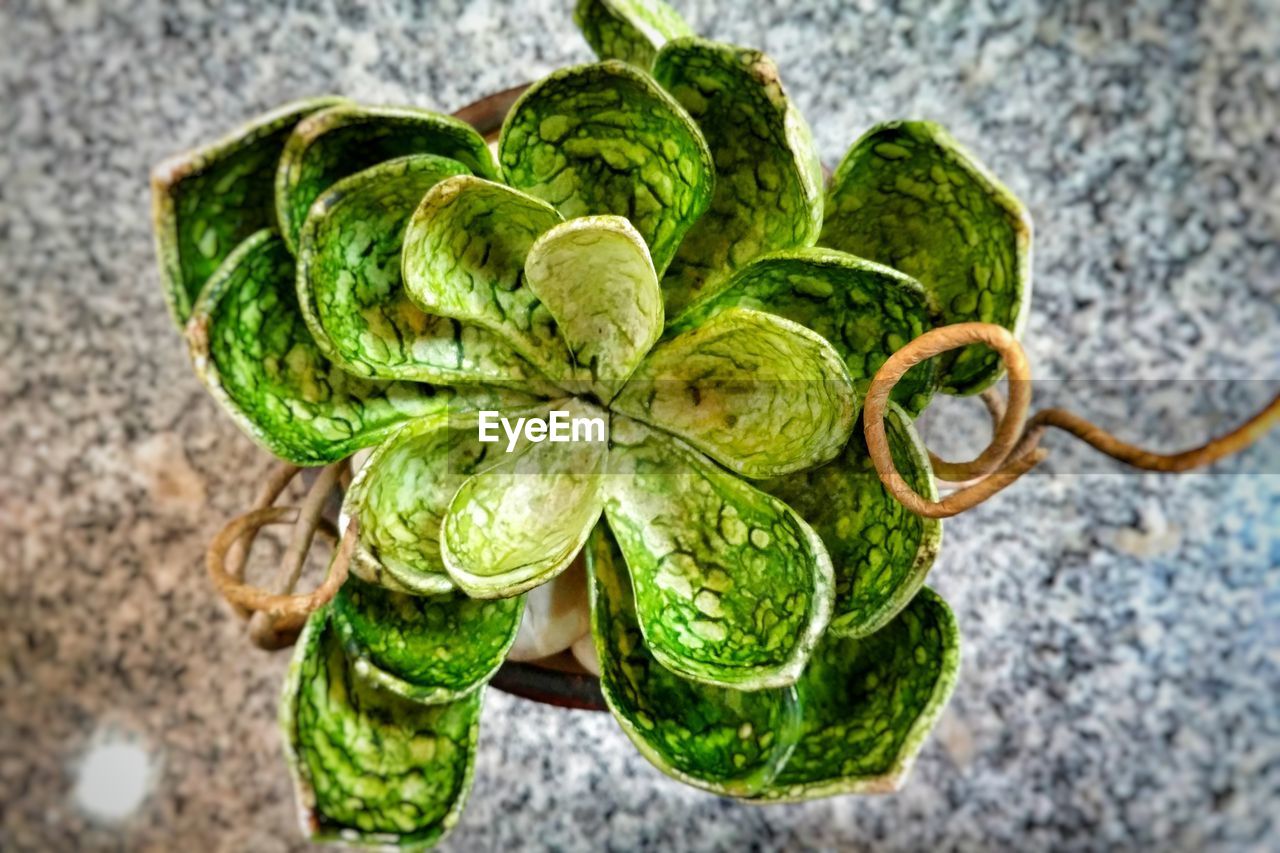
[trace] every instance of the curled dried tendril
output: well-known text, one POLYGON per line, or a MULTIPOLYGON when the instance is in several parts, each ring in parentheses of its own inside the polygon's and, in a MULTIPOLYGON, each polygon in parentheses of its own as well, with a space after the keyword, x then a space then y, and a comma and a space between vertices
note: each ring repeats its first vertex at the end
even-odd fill
POLYGON ((299 506, 276 506, 275 502, 301 469, 286 462, 275 467, 261 488, 252 509, 230 520, 211 542, 206 554, 207 569, 216 589, 240 617, 249 621, 249 634, 254 644, 267 650, 291 646, 310 614, 331 600, 346 579, 350 562, 358 537, 354 518, 340 537, 334 524, 322 515, 329 498, 350 470, 347 460, 320 469, 306 496, 299 506), (245 567, 252 545, 260 529, 273 524, 293 524, 293 531, 271 588, 256 587, 243 581, 245 567), (313 541, 317 533, 334 548, 324 582, 310 593, 294 594, 313 541))
POLYGON ((946 518, 977 506, 1015 481, 1049 455, 1039 444, 1048 427, 1062 429, 1106 455, 1141 470, 1176 473, 1202 467, 1247 448, 1280 422, 1280 395, 1235 430, 1189 450, 1168 454, 1156 453, 1125 442, 1078 415, 1058 408, 1043 409, 1027 420, 1031 389, 1031 373, 1025 354, 1015 337, 1003 327, 987 323, 961 323, 932 329, 899 349, 878 369, 864 402, 863 415, 867 448, 881 481, 895 498, 914 513, 931 518, 946 518), (929 454, 937 477, 960 488, 938 501, 922 497, 900 475, 890 454, 884 421, 886 407, 893 387, 911 367, 925 360, 970 344, 983 344, 996 351, 1008 369, 1009 394, 1007 403, 992 391, 982 396, 994 423, 992 440, 977 457, 964 463, 951 462, 929 454))

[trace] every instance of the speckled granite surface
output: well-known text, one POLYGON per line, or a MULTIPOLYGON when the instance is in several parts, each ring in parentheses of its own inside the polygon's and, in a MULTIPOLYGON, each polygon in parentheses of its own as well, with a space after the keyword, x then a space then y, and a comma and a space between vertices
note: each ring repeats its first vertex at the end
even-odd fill
MULTIPOLYGON (((220 523, 246 503, 267 460, 219 412, 194 379, 164 310, 148 233, 146 168, 164 154, 207 139, 281 100, 323 91, 452 109, 478 96, 589 57, 562 2, 346 4, 301 0, 268 10, 258 3, 47 2, 0 4, 0 559, 0 849, 282 850, 300 847, 273 718, 284 658, 251 651, 204 580, 200 550, 220 523), (70 796, 86 748, 124 737, 151 754, 154 783, 139 809, 115 824, 83 815, 70 796)), ((932 582, 952 602, 967 640, 960 685, 939 729, 900 795, 764 808, 735 804, 670 783, 639 757, 607 716, 553 710, 494 694, 488 698, 475 792, 449 849, 673 850, 1018 848, 1277 849, 1280 832, 1280 478, 1255 455, 1226 463, 1212 476, 1040 475, 951 524, 932 582)), ((703 33, 768 49, 810 121, 828 163, 873 120, 910 115, 939 119, 975 148, 1029 205, 1037 222, 1036 299, 1026 340, 1039 376, 1280 379, 1280 9, 1274 1, 1187 3, 866 3, 679 3, 703 33)), ((1224 390, 1221 411, 1242 416, 1248 408, 1224 390)))

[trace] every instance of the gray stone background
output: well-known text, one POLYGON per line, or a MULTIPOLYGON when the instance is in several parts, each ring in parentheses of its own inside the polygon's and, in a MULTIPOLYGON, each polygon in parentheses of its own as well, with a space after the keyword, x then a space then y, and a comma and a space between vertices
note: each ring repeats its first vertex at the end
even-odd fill
MULTIPOLYGON (((561 1, 394 4, 9 0, 0 5, 0 791, 0 849, 284 850, 300 847, 273 715, 285 657, 252 651, 205 580, 200 552, 218 525, 248 502, 267 459, 223 417, 195 380, 162 302, 149 233, 147 168, 166 154, 205 141, 279 101, 320 92, 447 109, 590 56, 561 1), (142 745, 151 757, 151 792, 131 816, 113 824, 83 815, 71 794, 85 750, 116 738, 142 745)), ((1195 476, 1041 473, 947 526, 947 542, 930 582, 952 602, 966 639, 960 685, 905 789, 896 796, 765 807, 738 804, 671 783, 638 756, 608 716, 548 709, 494 693, 487 700, 474 794, 448 849, 787 850, 828 849, 1277 849, 1280 836, 1280 469, 1264 449, 1195 476)), ((1221 429, 1240 419, 1280 381, 1280 12, 1276 2, 812 2, 740 3, 678 2, 701 33, 767 49, 810 122, 829 165, 869 123, 893 117, 933 117, 969 144, 1029 206, 1037 224, 1036 295, 1025 341, 1038 377, 1272 380, 1206 384, 1221 429)), ((1135 389, 1114 424, 1157 409, 1127 436, 1158 441, 1182 414, 1135 389)), ((978 404, 945 402, 945 417, 976 425, 978 404)), ((925 432, 937 444, 955 435, 934 415, 925 432)))

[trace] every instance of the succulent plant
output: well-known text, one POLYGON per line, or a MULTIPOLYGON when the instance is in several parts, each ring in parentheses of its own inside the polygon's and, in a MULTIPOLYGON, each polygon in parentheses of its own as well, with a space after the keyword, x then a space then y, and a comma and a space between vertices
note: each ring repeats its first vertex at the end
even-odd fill
MULTIPOLYGON (((857 420, 873 377, 889 356, 939 324, 979 320, 1019 333, 1029 300, 1030 223, 1021 205, 943 129, 926 122, 888 122, 859 138, 827 186, 807 127, 763 53, 695 38, 673 10, 658 1, 582 0, 575 17, 602 61, 566 69, 532 85, 511 108, 493 155, 480 134, 462 121, 426 110, 362 106, 334 97, 289 104, 215 144, 161 165, 153 177, 158 250, 170 308, 185 331, 199 377, 240 426, 271 453, 298 466, 327 465, 372 447, 345 496, 352 576, 306 622, 289 669, 280 718, 308 832, 318 839, 425 846, 455 824, 470 786, 482 694, 519 632, 527 593, 585 558, 593 642, 606 703, 639 752, 672 777, 719 794, 769 801, 896 789, 951 692, 958 668, 958 629, 945 601, 922 585, 941 543, 941 522, 906 510, 880 481, 857 420)), ((937 498, 930 460, 911 423, 935 392, 977 394, 1002 374, 998 354, 977 347, 913 367, 894 389, 883 421, 895 466, 916 493, 937 498)))

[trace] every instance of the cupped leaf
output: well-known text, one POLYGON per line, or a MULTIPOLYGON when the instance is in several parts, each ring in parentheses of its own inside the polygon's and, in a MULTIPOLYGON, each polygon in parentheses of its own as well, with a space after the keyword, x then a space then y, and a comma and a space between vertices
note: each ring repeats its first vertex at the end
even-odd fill
POLYGON ((441 553, 451 580, 470 595, 481 599, 517 595, 552 578, 564 570, 579 551, 602 511, 601 486, 609 432, 607 413, 587 403, 570 398, 551 405, 551 415, 561 414, 563 433, 557 438, 556 420, 544 421, 541 434, 525 429, 528 445, 469 478, 454 495, 442 526, 441 553))
POLYGON ((612 405, 614 410, 681 437, 733 471, 752 478, 764 478, 810 467, 833 459, 848 441, 860 404, 842 359, 825 339, 801 325, 774 315, 743 308, 732 308, 716 314, 700 326, 659 344, 635 371, 612 405))
POLYGON ((416 572, 402 568, 394 571, 388 568, 376 554, 374 550, 362 542, 358 542, 353 552, 350 567, 350 574, 363 580, 368 583, 378 585, 391 591, 419 595, 438 595, 447 593, 455 588, 446 574, 429 571, 416 572))
POLYGON ((626 560, 634 590, 638 618, 650 651, 659 662, 681 676, 705 683, 750 690, 792 684, 802 670, 810 652, 827 625, 831 611, 832 565, 819 536, 785 504, 719 467, 680 442, 624 417, 615 416, 606 497, 606 517, 626 560))
POLYGON ((612 214, 627 217, 645 239, 659 276, 665 271, 685 235, 710 204, 714 185, 713 161, 702 134, 681 106, 646 74, 620 61, 565 68, 534 84, 511 109, 501 133, 498 158, 508 184, 552 204, 565 218, 596 214, 612 214))
MULTIPOLYGON (((879 630, 915 597, 941 547, 942 521, 919 516, 903 507, 883 486, 867 451, 860 423, 840 457, 823 466, 763 483, 760 487, 789 505, 814 528, 828 550, 834 567, 835 597, 829 633, 846 636, 864 636, 879 630)), ((886 411, 886 432, 895 467, 917 493, 936 501, 937 492, 927 452, 905 411, 891 402, 886 411)))
POLYGON ((599 399, 608 403, 660 336, 663 325, 663 299, 645 242, 625 218, 610 216, 576 218, 548 230, 530 249, 525 268, 527 285, 554 317, 573 358, 576 379, 586 382, 599 399))
POLYGON ((299 465, 319 465, 342 459, 363 447, 374 445, 407 421, 443 411, 455 396, 451 390, 416 383, 375 381, 358 378, 336 367, 324 357, 309 333, 296 301, 294 261, 280 238, 263 229, 245 240, 209 281, 196 304, 186 331, 197 373, 215 397, 249 435, 270 452, 299 465))
POLYGON ((290 131, 303 117, 344 100, 336 97, 322 97, 292 102, 268 113, 213 144, 167 159, 152 170, 153 221, 162 282, 174 321, 184 325, 206 281, 239 244, 256 231, 276 225, 272 194, 273 175, 290 131))
POLYGON ((434 596, 407 595, 350 576, 333 599, 332 616, 356 675, 372 685, 423 703, 453 702, 485 683, 501 664, 520 627, 525 598, 517 597, 493 601, 476 600, 457 592, 434 596))
MULTIPOLYGON (((897 121, 876 126, 856 142, 837 169, 828 192, 821 244, 892 266, 919 280, 934 298, 946 323, 977 321, 999 324, 1019 336, 1024 326, 1030 295, 1032 225, 1025 207, 940 125, 923 121, 897 121)), ((940 382, 944 393, 973 395, 994 383, 1004 373, 998 353, 975 344, 944 360, 940 382)))
POLYGON ((707 685, 681 678, 660 664, 646 647, 622 555, 605 525, 598 525, 586 546, 591 595, 592 634, 600 663, 601 688, 607 704, 625 733, 648 760, 665 773, 681 781, 725 796, 750 797, 763 791, 789 755, 799 731, 800 711, 793 686, 750 691, 707 685))
POLYGON ((600 59, 619 59, 645 69, 650 67, 658 50, 667 40, 694 34, 692 30, 675 9, 661 0, 579 0, 574 10, 574 20, 588 43, 600 59))
POLYGON ((671 317, 706 292, 711 292, 731 274, 757 256, 770 251, 813 245, 822 227, 823 175, 808 125, 784 92, 776 65, 762 52, 690 37, 674 40, 661 49, 654 64, 653 75, 697 121, 712 154, 716 169, 715 192, 711 208, 687 234, 661 284, 671 317))
POLYGON ((796 686, 803 714, 802 733, 790 757, 762 796, 771 801, 795 801, 840 794, 893 792, 899 788, 953 690, 959 664, 959 632, 950 609, 940 596, 925 587, 893 621, 871 636, 859 639, 825 636, 796 686))
POLYGON ((427 194, 411 218, 405 234, 402 263, 404 284, 411 298, 424 312, 451 318, 489 330, 539 367, 546 376, 563 381, 572 375, 572 358, 552 316, 525 281, 525 260, 538 237, 563 219, 547 204, 503 185, 465 175, 440 182, 427 194))
POLYGON ((437 842, 456 825, 472 782, 482 697, 481 689, 453 702, 427 705, 376 687, 358 676, 356 664, 347 657, 327 607, 312 615, 297 643, 281 699, 280 720, 286 755, 296 790, 302 826, 312 840, 421 848, 437 842))
MULTIPOLYGON (((506 437, 498 442, 479 441, 479 413, 442 413, 407 424, 372 453, 351 484, 344 501, 344 512, 360 523, 360 546, 351 570, 366 580, 392 589, 436 596, 454 589, 440 553, 441 526, 451 500, 467 478, 505 459, 506 437)), ((546 416, 546 406, 504 409, 509 418, 546 416)))
POLYGON ((299 123, 287 140, 274 177, 275 200, 281 231, 291 250, 297 249, 299 236, 312 202, 339 180, 387 160, 413 154, 435 154, 459 162, 464 170, 484 177, 497 178, 497 170, 485 141, 471 126, 454 117, 422 109, 403 107, 370 107, 344 103, 319 112, 299 123))
MULTIPOLYGON (((742 307, 768 312, 799 323, 823 336, 844 360, 859 400, 863 399, 875 374, 891 354, 933 326, 934 311, 921 285, 906 275, 885 266, 830 249, 804 248, 775 253, 759 258, 735 274, 721 290, 694 304, 668 326, 668 336, 696 329, 727 308, 742 307)), ((931 359, 912 368, 893 389, 891 398, 915 417, 930 401, 935 383, 935 362, 931 359)))
POLYGON ((466 173, 459 162, 426 153, 390 160, 339 181, 317 199, 300 234, 297 283, 299 303, 313 337, 325 354, 350 372, 370 377, 449 383, 491 382, 552 394, 556 387, 545 381, 500 338, 481 327, 423 312, 411 301, 401 279, 401 250, 407 222, 428 190, 444 179, 466 173))

